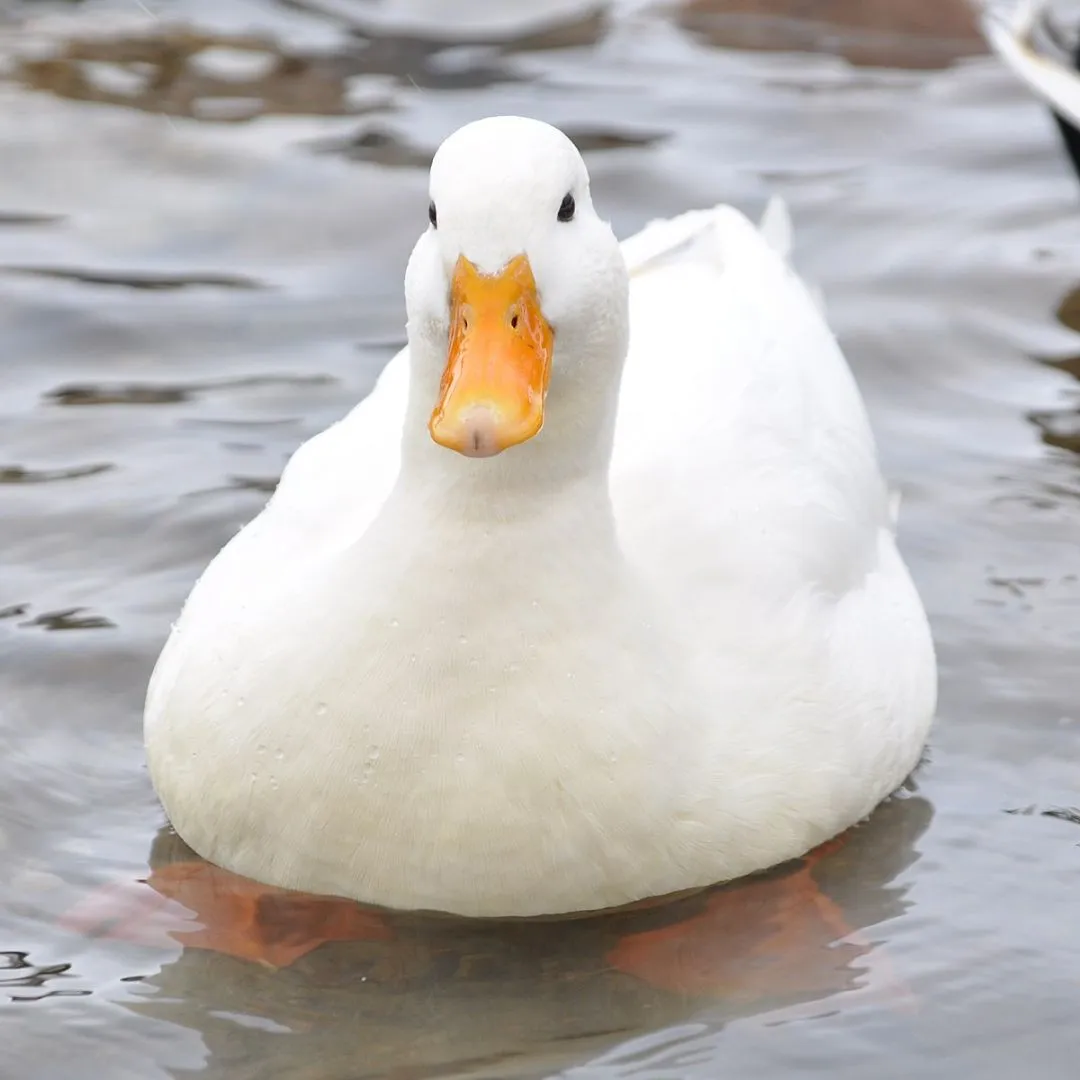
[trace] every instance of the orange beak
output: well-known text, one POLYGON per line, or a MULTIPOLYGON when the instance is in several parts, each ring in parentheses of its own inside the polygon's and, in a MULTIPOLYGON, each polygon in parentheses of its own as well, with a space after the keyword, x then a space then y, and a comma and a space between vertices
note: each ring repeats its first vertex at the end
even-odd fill
POLYGON ((451 285, 448 356, 437 403, 428 425, 433 440, 441 445, 473 457, 491 456, 531 438, 541 430, 544 417, 544 402, 550 378, 553 332, 542 312, 531 267, 525 254, 517 256, 495 274, 483 274, 463 255, 458 258, 451 285))

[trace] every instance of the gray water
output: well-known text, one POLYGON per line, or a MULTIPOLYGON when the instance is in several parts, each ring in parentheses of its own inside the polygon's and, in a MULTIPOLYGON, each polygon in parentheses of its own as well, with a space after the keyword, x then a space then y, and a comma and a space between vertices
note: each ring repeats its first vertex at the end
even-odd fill
POLYGON ((1080 195, 1047 116, 982 49, 959 4, 899 3, 881 25, 853 3, 623 4, 596 14, 576 0, 532 4, 237 0, 0 4, 0 1061, 2 1080, 117 1080, 174 1077, 280 1080, 459 1077, 685 1078, 1073 1078, 1080 1049, 1080 814, 1080 703, 1080 394, 1080 298, 1080 195), (791 204, 799 270, 825 290, 829 314, 867 399, 888 478, 903 494, 901 541, 928 607, 941 657, 941 708, 928 761, 905 796, 885 806, 834 856, 664 910, 577 923, 497 927, 390 916, 372 940, 330 943, 277 970, 160 937, 147 944, 71 932, 62 917, 97 888, 137 885, 178 856, 146 777, 140 742, 141 697, 153 659, 194 577, 225 541, 262 506, 291 450, 360 400, 402 338, 401 272, 426 215, 425 164, 441 137, 466 120, 501 111, 533 114, 561 125, 586 149, 596 201, 624 235, 653 217, 725 200, 755 215, 775 192, 791 204), (682 924, 693 929, 670 956, 648 946, 682 924), (363 38, 326 10, 376 19, 363 38), (856 25, 840 32, 813 23, 819 13, 856 25))

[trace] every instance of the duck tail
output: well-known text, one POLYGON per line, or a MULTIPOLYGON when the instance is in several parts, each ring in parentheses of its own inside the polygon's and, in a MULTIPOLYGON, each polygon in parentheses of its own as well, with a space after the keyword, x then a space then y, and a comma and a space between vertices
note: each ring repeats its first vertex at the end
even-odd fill
POLYGON ((888 490, 888 509, 891 526, 895 529, 899 520, 902 498, 901 492, 896 488, 888 490))
POLYGON ((790 260, 793 248, 793 226, 789 210, 783 198, 779 196, 771 196, 760 220, 759 231, 768 244, 786 261, 790 260))
MULTIPOLYGON (((771 196, 758 224, 758 230, 764 240, 785 262, 790 264, 794 245, 794 229, 789 209, 785 200, 779 196, 771 196)), ((804 280, 804 284, 814 303, 823 316, 827 313, 824 293, 819 285, 804 280)))

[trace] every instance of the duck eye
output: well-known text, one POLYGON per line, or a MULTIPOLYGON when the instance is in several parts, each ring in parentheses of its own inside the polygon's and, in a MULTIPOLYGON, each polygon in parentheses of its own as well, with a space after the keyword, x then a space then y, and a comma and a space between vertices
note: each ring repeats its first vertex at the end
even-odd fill
POLYGON ((562 200, 558 212, 557 217, 560 222, 568 222, 572 220, 574 216, 576 207, 574 198, 571 193, 567 193, 562 200))
POLYGON ((434 201, 429 202, 428 215, 430 223, 433 228, 437 228, 437 213, 434 201))

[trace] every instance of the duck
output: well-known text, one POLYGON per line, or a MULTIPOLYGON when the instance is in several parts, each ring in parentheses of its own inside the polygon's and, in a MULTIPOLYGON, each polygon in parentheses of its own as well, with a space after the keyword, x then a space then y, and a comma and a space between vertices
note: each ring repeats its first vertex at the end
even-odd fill
POLYGON ((884 482, 864 401, 814 292, 791 267, 791 218, 773 201, 758 226, 726 204, 651 223, 621 244, 593 204, 585 160, 561 130, 528 117, 485 117, 454 131, 436 151, 430 169, 428 218, 404 273, 408 342, 353 411, 295 450, 268 505, 214 557, 192 590, 152 672, 143 725, 150 777, 173 828, 202 859, 257 882, 389 908, 485 918, 536 918, 602 912, 743 877, 796 858, 857 824, 903 785, 920 760, 936 706, 936 658, 925 610, 895 541, 896 500, 884 482))
POLYGON ((993 51, 1005 65, 1031 92, 1048 106, 1060 134, 1063 145, 1075 175, 1080 179, 1080 41, 1068 46, 1062 43, 1048 16, 1046 0, 1021 0, 1007 14, 998 9, 987 9, 982 16, 984 34, 993 51), (1034 44, 1037 37, 1048 47, 1048 51, 1037 51, 1034 44))

